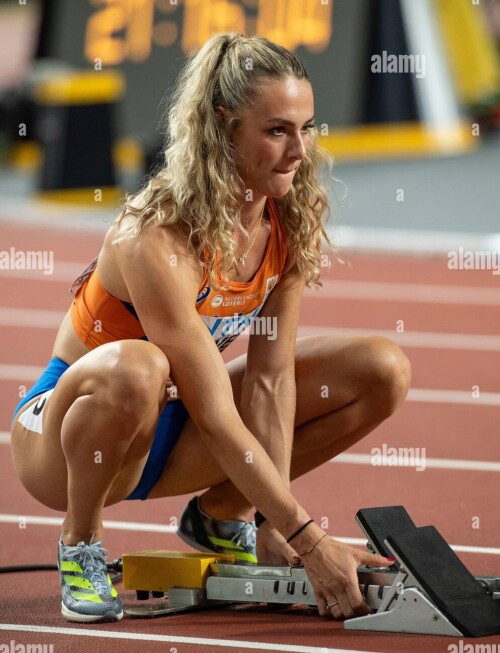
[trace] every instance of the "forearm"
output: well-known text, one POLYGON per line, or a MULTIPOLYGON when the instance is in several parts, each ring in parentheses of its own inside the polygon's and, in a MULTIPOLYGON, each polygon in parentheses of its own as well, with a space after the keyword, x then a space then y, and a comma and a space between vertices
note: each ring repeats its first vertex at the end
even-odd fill
POLYGON ((264 448, 246 427, 237 414, 220 415, 218 420, 214 414, 209 429, 200 430, 212 450, 217 451, 217 461, 234 484, 247 499, 260 510, 283 536, 287 537, 309 518, 307 513, 298 503, 281 477, 276 467, 264 448))
POLYGON ((260 376, 244 376, 242 387, 240 414, 245 425, 248 429, 258 440, 264 448, 278 471, 285 485, 290 487, 290 470, 293 442, 296 405, 296 384, 293 370, 291 374, 270 379, 260 376))

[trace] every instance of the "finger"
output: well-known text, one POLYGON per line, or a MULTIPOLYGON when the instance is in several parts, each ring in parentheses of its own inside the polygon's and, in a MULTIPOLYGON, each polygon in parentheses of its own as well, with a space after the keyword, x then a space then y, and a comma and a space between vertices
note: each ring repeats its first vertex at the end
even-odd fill
POLYGON ((334 615, 335 608, 339 613, 339 607, 338 600, 333 594, 329 594, 327 599, 324 595, 316 595, 316 601, 318 609, 320 616, 330 616, 334 615))
POLYGON ((330 609, 331 614, 335 620, 343 620, 346 618, 342 611, 339 604, 334 606, 332 606, 331 611, 330 609))
POLYGON ((342 591, 338 591, 336 595, 337 596, 336 600, 337 604, 331 607, 331 611, 334 618, 339 619, 344 619, 348 618, 354 614, 352 609, 347 595, 344 590, 342 591))
POLYGON ((343 619, 344 615, 338 599, 333 597, 328 601, 326 608, 328 609, 328 613, 336 619, 343 619))
POLYGON ((397 558, 389 557, 385 557, 378 554, 373 554, 366 552, 358 552, 359 554, 358 559, 360 563, 367 566, 376 567, 386 567, 391 565, 395 563, 397 558))
POLYGON ((328 599, 326 599, 322 597, 321 601, 320 616, 331 616, 331 608, 328 607, 328 599))
POLYGON ((329 614, 329 610, 326 606, 329 600, 325 598, 325 597, 314 592, 316 601, 316 605, 320 616, 326 616, 329 614))
POLYGON ((293 548, 288 544, 286 544, 283 550, 283 554, 288 564, 299 564, 301 563, 301 559, 293 548))
POLYGON ((371 614, 372 610, 364 600, 357 580, 357 573, 356 576, 356 582, 350 584, 345 588, 347 601, 348 599, 350 614, 343 613, 350 617, 371 614))

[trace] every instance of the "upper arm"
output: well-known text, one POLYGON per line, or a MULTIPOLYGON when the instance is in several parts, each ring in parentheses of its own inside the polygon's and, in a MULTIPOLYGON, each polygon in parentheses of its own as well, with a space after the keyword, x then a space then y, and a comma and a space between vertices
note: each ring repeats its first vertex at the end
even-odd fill
POLYGON ((208 330, 196 311, 195 305, 200 279, 200 269, 194 258, 187 251, 185 243, 172 228, 146 227, 139 236, 121 242, 116 246, 117 263, 146 336, 164 352, 170 364, 172 377, 191 416, 199 428, 204 428, 222 418, 225 411, 237 412, 233 398, 230 379, 222 358, 208 330))
POLYGON ((293 369, 295 358, 295 348, 301 298, 306 284, 294 265, 280 280, 268 297, 264 306, 257 317, 265 318, 271 328, 255 330, 250 337, 247 358, 247 375, 253 374, 273 376, 282 374, 293 369))

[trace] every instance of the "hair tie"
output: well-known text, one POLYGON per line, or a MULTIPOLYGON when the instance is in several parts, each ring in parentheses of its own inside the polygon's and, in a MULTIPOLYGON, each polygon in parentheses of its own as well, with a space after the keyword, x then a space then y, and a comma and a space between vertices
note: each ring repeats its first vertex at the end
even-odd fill
POLYGON ((226 39, 226 40, 222 46, 217 64, 217 68, 219 68, 226 53, 230 44, 230 39, 226 39))

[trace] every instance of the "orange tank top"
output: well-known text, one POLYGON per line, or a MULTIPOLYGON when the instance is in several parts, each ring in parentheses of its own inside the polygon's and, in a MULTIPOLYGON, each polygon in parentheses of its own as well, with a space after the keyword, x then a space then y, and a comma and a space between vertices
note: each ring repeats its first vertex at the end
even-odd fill
MULTIPOLYGON (((218 348, 221 352, 239 335, 248 328, 252 332, 252 325, 270 293, 281 277, 285 266, 288 250, 284 232, 277 207, 273 199, 269 198, 267 202, 271 226, 271 231, 262 263, 250 282, 231 281, 228 290, 214 290, 208 284, 208 277, 205 273, 196 301, 196 310, 210 332, 218 348)), ((71 291, 74 297, 71 309, 71 319, 76 332, 81 340, 90 350, 106 343, 124 339, 147 339, 139 318, 132 304, 121 300, 112 295, 102 286, 96 270, 97 257, 73 284, 71 291)), ((262 325, 257 332, 262 333, 266 325, 262 325)))

